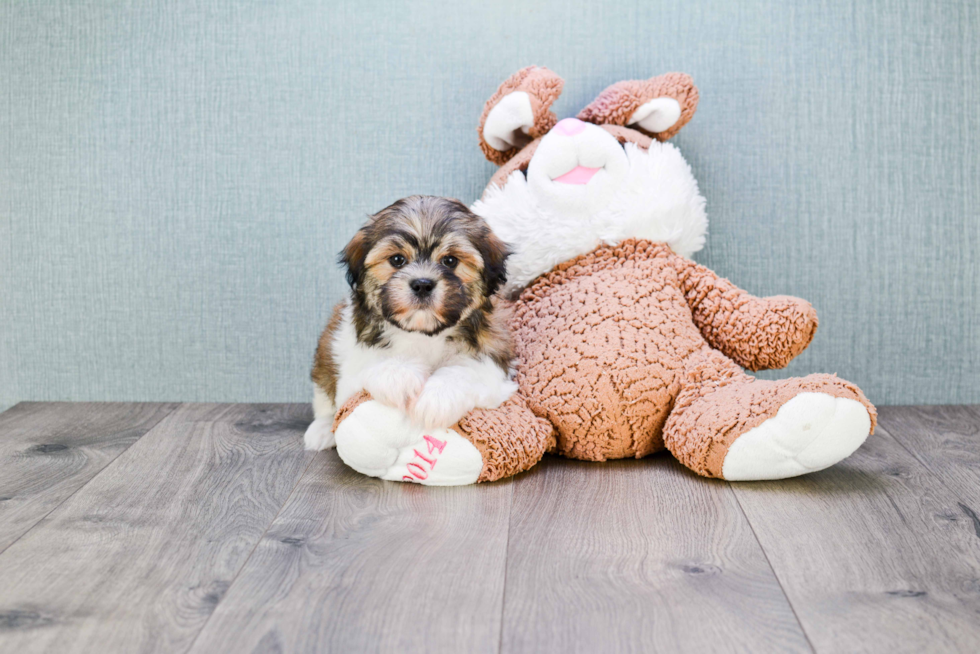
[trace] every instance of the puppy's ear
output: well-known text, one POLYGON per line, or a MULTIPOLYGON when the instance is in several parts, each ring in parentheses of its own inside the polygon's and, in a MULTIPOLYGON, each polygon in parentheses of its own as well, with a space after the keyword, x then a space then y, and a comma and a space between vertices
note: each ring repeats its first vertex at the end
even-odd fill
POLYGON ((556 115, 548 110, 561 93, 565 81, 545 67, 530 66, 519 71, 506 80, 486 103, 478 128, 480 146, 488 160, 498 165, 503 165, 531 141, 546 134, 557 121, 556 115))
POLYGON ((511 254, 509 247, 492 232, 488 228, 486 236, 478 243, 478 249, 484 262, 483 271, 483 279, 487 297, 492 296, 506 281, 506 260, 511 254))
POLYGON ((364 272, 365 260, 370 249, 369 238, 369 225, 360 229, 340 253, 339 262, 346 270, 346 280, 353 290, 361 280, 364 272))
POLYGON ((699 99, 699 93, 690 76, 683 73, 667 73, 647 80, 631 80, 619 82, 608 87, 578 115, 578 119, 600 125, 613 125, 629 127, 660 141, 666 141, 677 133, 694 115, 699 99))

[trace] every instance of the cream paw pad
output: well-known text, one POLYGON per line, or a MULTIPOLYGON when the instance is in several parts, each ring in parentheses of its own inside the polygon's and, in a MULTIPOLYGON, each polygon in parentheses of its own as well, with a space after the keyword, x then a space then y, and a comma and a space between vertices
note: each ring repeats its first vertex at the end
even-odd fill
POLYGON ((779 479, 797 476, 825 469, 849 456, 866 440, 871 428, 871 419, 865 406, 858 401, 822 393, 801 393, 781 406, 776 415, 739 437, 730 446, 723 465, 723 478, 732 481, 779 479))

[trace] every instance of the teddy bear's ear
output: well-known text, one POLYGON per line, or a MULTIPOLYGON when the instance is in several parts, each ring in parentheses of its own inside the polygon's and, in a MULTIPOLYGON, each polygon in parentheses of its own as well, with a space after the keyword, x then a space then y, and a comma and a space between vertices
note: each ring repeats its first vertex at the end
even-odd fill
POLYGON ((503 165, 529 142, 546 134, 557 121, 556 115, 548 110, 561 93, 564 81, 553 72, 544 67, 530 66, 519 71, 506 80, 486 103, 478 128, 480 146, 488 160, 498 165, 503 165))
POLYGON ((578 119, 597 124, 609 124, 630 127, 664 142, 675 135, 692 117, 697 107, 699 95, 691 77, 683 73, 668 73, 648 80, 631 80, 619 82, 608 87, 578 115, 578 119))

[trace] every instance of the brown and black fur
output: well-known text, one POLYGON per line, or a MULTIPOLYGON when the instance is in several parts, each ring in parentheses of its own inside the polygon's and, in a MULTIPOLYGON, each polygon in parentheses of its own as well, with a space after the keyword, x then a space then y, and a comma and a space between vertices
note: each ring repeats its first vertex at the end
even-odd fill
POLYGON ((337 379, 339 374, 339 367, 333 356, 331 344, 334 335, 341 325, 343 305, 342 301, 334 307, 330 318, 319 339, 315 354, 311 377, 312 381, 323 390, 333 403, 336 396, 337 379))
MULTIPOLYGON (((392 326, 402 330, 434 335, 443 334, 466 352, 475 356, 485 354, 504 370, 508 370, 513 352, 508 326, 508 308, 495 296, 506 280, 506 259, 511 253, 484 221, 457 200, 431 196, 411 196, 400 200, 372 216, 341 252, 339 258, 350 286, 354 328, 359 342, 370 347, 387 348, 392 326), (423 306, 409 296, 405 287, 410 276, 420 271, 436 282, 438 300, 423 306), (406 323, 404 315, 409 312, 424 314, 417 325, 406 323), (397 253, 409 262, 399 269, 390 262, 397 253), (459 263, 452 267, 441 264, 447 256, 455 257, 459 263)), ((332 398, 335 394, 338 365, 331 349, 334 337, 342 322, 343 302, 337 306, 319 341, 312 373, 313 380, 332 398)))

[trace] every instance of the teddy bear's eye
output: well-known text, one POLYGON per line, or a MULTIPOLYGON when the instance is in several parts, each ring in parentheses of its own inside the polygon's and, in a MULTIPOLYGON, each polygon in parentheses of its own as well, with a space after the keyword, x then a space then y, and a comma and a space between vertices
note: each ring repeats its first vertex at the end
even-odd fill
POLYGON ((396 254, 388 258, 389 263, 395 268, 401 268, 407 263, 407 259, 403 255, 399 254, 396 254))
POLYGON ((442 258, 441 263, 448 268, 453 269, 457 266, 459 262, 457 258, 453 256, 449 255, 442 258))

